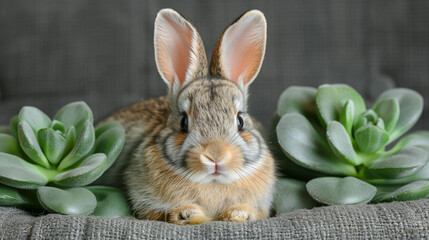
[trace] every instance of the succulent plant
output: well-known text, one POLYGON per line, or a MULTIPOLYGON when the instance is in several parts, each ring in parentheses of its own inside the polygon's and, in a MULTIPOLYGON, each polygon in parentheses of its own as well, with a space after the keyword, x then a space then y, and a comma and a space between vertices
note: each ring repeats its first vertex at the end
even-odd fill
MULTIPOLYGON (((423 99, 416 91, 400 88, 387 90, 380 95, 371 108, 367 109, 363 98, 351 87, 341 84, 323 85, 318 88, 292 86, 285 90, 280 97, 277 110, 277 115, 274 122, 272 140, 279 145, 275 152, 281 170, 286 176, 306 181, 305 188, 306 194, 299 193, 301 197, 309 198, 323 204, 348 204, 402 200, 410 200, 424 197, 429 194, 429 132, 423 131, 416 132, 396 141, 415 124, 421 115, 423 107, 423 99)), ((288 184, 298 189, 304 185, 284 179, 279 185, 288 184)))
POLYGON ((120 123, 114 122, 108 122, 94 129, 92 112, 85 102, 73 102, 63 107, 52 120, 45 114, 37 108, 27 106, 22 108, 18 115, 12 118, 10 127, 0 127, 0 205, 7 206, 19 206, 29 208, 42 208, 51 212, 56 212, 66 214, 90 214, 95 211, 99 213, 105 212, 109 216, 129 215, 129 211, 124 197, 119 193, 117 189, 104 187, 85 187, 100 177, 114 162, 122 150, 125 140, 124 130, 120 123), (105 206, 105 200, 114 198, 117 206, 110 208, 120 210, 115 213, 105 211, 100 207, 105 206))

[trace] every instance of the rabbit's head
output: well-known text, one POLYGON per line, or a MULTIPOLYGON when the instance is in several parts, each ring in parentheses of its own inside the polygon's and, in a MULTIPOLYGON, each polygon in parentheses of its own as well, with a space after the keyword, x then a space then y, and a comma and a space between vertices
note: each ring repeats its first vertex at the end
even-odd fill
POLYGON ((155 30, 154 39, 156 63, 160 74, 169 87, 169 99, 170 113, 166 128, 161 131, 158 142, 163 150, 162 155, 174 171, 190 181, 198 183, 209 183, 213 182, 227 184, 246 177, 262 164, 268 150, 260 134, 254 127, 251 118, 247 112, 247 98, 248 87, 258 74, 264 57, 266 41, 266 20, 260 11, 252 10, 245 13, 225 29, 215 46, 209 69, 202 40, 193 25, 172 9, 163 9, 158 13, 155 23, 155 30))

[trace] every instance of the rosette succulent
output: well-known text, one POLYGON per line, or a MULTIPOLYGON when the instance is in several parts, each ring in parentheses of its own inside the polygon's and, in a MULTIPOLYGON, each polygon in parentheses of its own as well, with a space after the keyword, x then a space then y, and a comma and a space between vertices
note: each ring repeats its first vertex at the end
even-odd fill
MULTIPOLYGON (((325 204, 349 204, 373 202, 384 202, 398 200, 410 200, 424 197, 429 194, 429 132, 423 131, 413 133, 399 140, 399 138, 415 124, 421 115, 423 107, 423 98, 413 90, 400 88, 388 90, 382 93, 371 108, 367 109, 363 98, 351 87, 341 84, 323 85, 317 89, 309 87, 290 87, 283 92, 279 100, 272 138, 274 143, 278 143, 276 153, 281 170, 286 176, 308 181, 306 184, 299 184, 295 181, 286 183, 297 188, 305 186, 305 194, 300 193, 300 197, 312 198, 308 201, 313 205, 315 201, 325 204)), ((282 179, 283 185, 288 180, 282 179)))
POLYGON ((63 107, 52 120, 40 110, 34 107, 23 107, 17 116, 12 118, 10 126, 0 128, 0 205, 7 206, 19 206, 27 208, 42 208, 52 212, 67 214, 90 214, 110 216, 129 215, 128 205, 118 189, 103 187, 84 187, 99 178, 114 162, 122 150, 125 140, 124 128, 117 122, 106 123, 94 129, 92 112, 85 102, 74 102, 63 107), (112 202, 114 206, 106 206, 106 202, 112 202))

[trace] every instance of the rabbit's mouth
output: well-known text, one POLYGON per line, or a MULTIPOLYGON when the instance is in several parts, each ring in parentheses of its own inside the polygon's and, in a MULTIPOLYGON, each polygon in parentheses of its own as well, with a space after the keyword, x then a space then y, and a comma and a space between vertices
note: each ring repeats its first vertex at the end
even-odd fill
POLYGON ((216 165, 214 166, 214 170, 209 171, 210 175, 213 176, 219 176, 223 175, 222 172, 222 166, 216 165))
POLYGON ((210 175, 217 176, 221 173, 219 173, 220 167, 220 166, 216 163, 215 162, 215 167, 214 172, 210 175))
POLYGON ((244 161, 239 147, 228 144, 221 140, 213 141, 200 145, 191 149, 188 153, 185 159, 187 171, 190 171, 184 176, 193 182, 198 183, 210 183, 214 182, 228 184, 233 182, 240 178, 233 173, 239 172, 242 167, 243 167, 244 161))
POLYGON ((213 176, 217 176, 222 175, 222 174, 226 169, 226 164, 231 158, 231 154, 230 152, 226 152, 220 159, 221 160, 213 160, 212 158, 205 154, 201 154, 200 157, 201 163, 204 164, 206 170, 209 174, 213 176))
POLYGON ((210 174, 213 176, 217 176, 221 174, 219 171, 219 165, 215 164, 214 169, 210 174))

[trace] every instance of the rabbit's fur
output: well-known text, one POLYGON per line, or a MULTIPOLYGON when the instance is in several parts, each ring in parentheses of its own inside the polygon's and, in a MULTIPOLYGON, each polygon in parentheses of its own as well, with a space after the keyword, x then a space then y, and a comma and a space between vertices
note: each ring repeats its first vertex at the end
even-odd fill
POLYGON ((107 119, 121 122, 126 130, 126 146, 118 161, 125 163, 124 180, 133 211, 138 218, 167 221, 178 224, 195 224, 212 220, 243 221, 268 217, 272 199, 275 177, 274 162, 260 133, 255 129, 251 118, 247 112, 247 89, 258 73, 265 53, 266 31, 265 18, 261 12, 253 10, 244 14, 227 28, 218 41, 213 54, 209 74, 205 50, 199 34, 191 24, 175 11, 170 9, 164 9, 159 12, 155 22, 155 54, 157 66, 161 76, 169 87, 169 96, 140 102, 117 112, 107 119))

